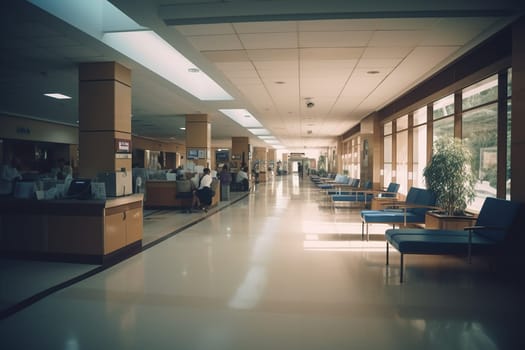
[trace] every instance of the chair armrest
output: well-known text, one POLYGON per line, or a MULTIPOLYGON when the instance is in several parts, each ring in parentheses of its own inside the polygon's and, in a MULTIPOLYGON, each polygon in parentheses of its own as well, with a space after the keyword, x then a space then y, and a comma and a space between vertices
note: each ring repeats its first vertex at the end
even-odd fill
POLYGON ((467 230, 472 231, 478 229, 493 229, 504 230, 508 229, 507 227, 497 226, 469 226, 464 228, 464 230, 467 230))
POLYGON ((464 228, 465 231, 468 231, 468 262, 471 263, 472 245, 472 236, 475 231, 473 230, 493 229, 499 229, 504 230, 509 228, 504 227, 492 226, 479 226, 475 225, 473 226, 469 226, 464 228))

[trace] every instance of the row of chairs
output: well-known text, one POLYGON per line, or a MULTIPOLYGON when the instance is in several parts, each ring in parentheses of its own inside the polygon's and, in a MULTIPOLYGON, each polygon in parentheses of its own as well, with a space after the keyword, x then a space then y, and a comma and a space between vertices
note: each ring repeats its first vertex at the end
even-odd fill
POLYGON ((393 228, 385 230, 386 246, 386 265, 389 265, 389 247, 393 247, 400 253, 399 272, 399 280, 402 284, 404 277, 404 258, 406 254, 441 255, 463 255, 467 257, 467 262, 471 263, 471 255, 492 255, 497 254, 504 255, 513 245, 520 226, 518 222, 523 215, 524 206, 520 203, 506 200, 487 197, 477 217, 475 225, 467 227, 462 230, 432 229, 424 228, 425 216, 428 210, 439 209, 435 205, 436 200, 434 195, 430 190, 412 187, 409 191, 405 201, 393 201, 380 210, 362 210, 360 214, 362 223, 362 239, 368 239, 368 225, 375 223, 390 224, 393 228), (418 228, 417 224, 423 226, 418 228))
MULTIPOLYGON (((386 265, 389 265, 389 251, 391 246, 399 252, 399 280, 402 284, 404 280, 405 255, 412 254, 466 255, 469 264, 473 255, 493 255, 502 256, 507 254, 515 244, 516 238, 521 226, 520 222, 525 218, 524 214, 525 207, 522 203, 494 198, 486 198, 474 225, 461 230, 429 229, 424 227, 426 211, 439 209, 436 205, 436 199, 433 193, 426 189, 413 187, 408 191, 405 201, 399 201, 397 194, 400 185, 392 182, 385 191, 375 191, 363 188, 343 188, 333 177, 329 180, 322 180, 317 183, 330 188, 324 190, 327 197, 332 201, 334 209, 338 202, 359 202, 364 206, 369 203, 381 193, 384 199, 379 202, 384 206, 378 210, 361 210, 360 215, 362 223, 362 239, 369 239, 368 225, 377 223, 393 225, 385 231, 386 245, 386 265)), ((368 187, 367 183, 362 187, 368 187)))

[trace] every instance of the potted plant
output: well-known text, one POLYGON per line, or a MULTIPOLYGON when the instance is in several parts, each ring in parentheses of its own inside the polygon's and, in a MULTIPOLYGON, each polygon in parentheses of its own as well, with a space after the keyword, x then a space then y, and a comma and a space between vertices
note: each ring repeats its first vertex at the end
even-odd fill
POLYGON ((434 153, 430 161, 424 170, 423 174, 425 178, 427 186, 436 196, 436 204, 443 209, 446 215, 453 216, 464 215, 467 205, 471 203, 475 196, 475 187, 476 178, 471 167, 472 156, 468 148, 462 143, 460 139, 448 138, 439 138, 434 145, 434 153))

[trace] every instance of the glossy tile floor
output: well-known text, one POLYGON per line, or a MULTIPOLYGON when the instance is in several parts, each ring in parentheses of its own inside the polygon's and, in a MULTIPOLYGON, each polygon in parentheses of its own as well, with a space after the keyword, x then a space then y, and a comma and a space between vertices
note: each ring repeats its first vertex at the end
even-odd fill
POLYGON ((372 241, 361 242, 361 227, 357 209, 338 209, 334 212, 320 205, 318 192, 307 179, 299 180, 295 174, 258 186, 248 197, 207 217, 196 224, 133 257, 78 283, 50 295, 0 322, 0 349, 299 349, 524 349, 523 329, 523 292, 497 276, 480 260, 468 266, 463 259, 434 256, 407 256, 406 261, 406 283, 399 284, 398 254, 393 253, 390 268, 385 267, 384 225, 372 226, 372 241))

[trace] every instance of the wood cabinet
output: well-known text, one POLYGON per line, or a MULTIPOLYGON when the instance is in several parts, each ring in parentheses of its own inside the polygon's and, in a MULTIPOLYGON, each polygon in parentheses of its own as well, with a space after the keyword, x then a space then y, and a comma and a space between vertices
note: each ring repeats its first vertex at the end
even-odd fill
POLYGON ((371 210, 381 210, 383 209, 390 204, 394 204, 397 200, 397 198, 393 197, 375 197, 372 199, 371 206, 371 210))
MULTIPOLYGON (((163 180, 149 180, 146 182, 145 207, 166 207, 189 208, 192 204, 192 195, 186 198, 177 197, 177 181, 163 180)), ((215 192, 215 195, 213 196, 211 206, 214 206, 218 204, 220 200, 220 187, 218 179, 214 179, 212 183, 212 188, 215 192)))
POLYGON ((29 253, 41 255, 46 255, 51 258, 56 257, 60 260, 74 260, 91 262, 100 262, 110 255, 118 253, 131 246, 141 246, 143 233, 143 194, 135 194, 134 195, 103 200, 46 200, 42 201, 5 198, 0 201, 0 250, 3 254, 10 253, 29 253))

